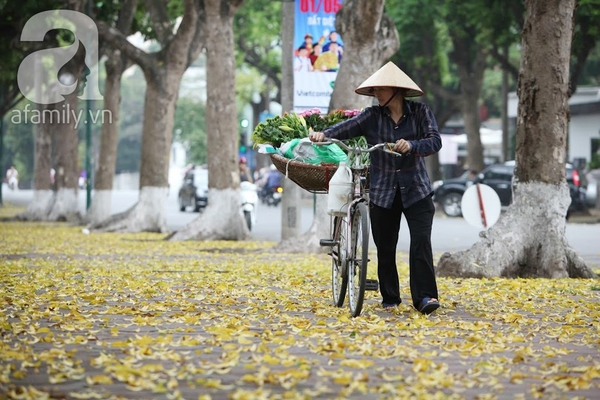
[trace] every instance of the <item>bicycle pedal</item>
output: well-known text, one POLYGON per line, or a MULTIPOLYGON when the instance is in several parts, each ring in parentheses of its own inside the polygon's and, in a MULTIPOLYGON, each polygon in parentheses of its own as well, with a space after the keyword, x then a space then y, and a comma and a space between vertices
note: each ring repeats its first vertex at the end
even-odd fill
POLYGON ((365 290, 372 291, 377 291, 378 289, 378 281, 375 279, 367 279, 365 283, 365 290))
POLYGON ((319 245, 324 247, 327 246, 333 246, 337 244, 337 243, 335 240, 331 239, 320 239, 319 245))

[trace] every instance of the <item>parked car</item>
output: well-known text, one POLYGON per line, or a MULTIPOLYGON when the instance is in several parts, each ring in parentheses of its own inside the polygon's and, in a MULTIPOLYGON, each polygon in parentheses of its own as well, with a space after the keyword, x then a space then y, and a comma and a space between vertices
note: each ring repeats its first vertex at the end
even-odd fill
MULTIPOLYGON (((434 200, 441 208, 446 215, 453 217, 458 217, 462 215, 461 205, 462 195, 471 184, 480 183, 488 185, 498 194, 502 206, 508 206, 512 201, 512 178, 514 173, 515 161, 509 161, 502 164, 497 164, 490 166, 485 169, 474 178, 469 178, 469 172, 465 172, 461 177, 434 182, 434 200)), ((566 163, 566 179, 570 189, 571 201, 567 216, 572 212, 584 210, 587 208, 586 201, 586 196, 587 184, 584 175, 574 168, 572 164, 566 163)))
POLYGON ((200 211, 208 205, 208 170, 204 168, 196 168, 187 172, 178 194, 179 204, 180 211, 186 211, 187 207, 192 207, 196 212, 200 211))

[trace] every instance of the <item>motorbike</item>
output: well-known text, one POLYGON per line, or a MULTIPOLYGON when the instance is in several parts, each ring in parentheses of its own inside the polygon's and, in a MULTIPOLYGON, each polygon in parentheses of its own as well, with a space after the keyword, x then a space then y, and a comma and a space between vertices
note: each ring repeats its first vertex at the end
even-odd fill
POLYGON ((256 223, 256 208, 258 201, 258 197, 256 185, 252 183, 247 181, 240 182, 241 198, 242 202, 241 209, 242 212, 249 230, 252 230, 252 228, 256 223))
POLYGON ((283 191, 283 187, 279 186, 275 186, 277 187, 264 188, 261 194, 261 199, 262 203, 271 206, 277 206, 281 201, 283 191))

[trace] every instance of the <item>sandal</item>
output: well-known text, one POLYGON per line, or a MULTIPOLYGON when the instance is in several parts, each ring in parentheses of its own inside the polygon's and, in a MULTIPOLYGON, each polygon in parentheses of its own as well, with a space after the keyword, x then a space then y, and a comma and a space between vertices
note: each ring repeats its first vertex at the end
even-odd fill
POLYGON ((427 297, 422 300, 420 309, 418 310, 423 314, 430 314, 441 306, 437 299, 427 297))

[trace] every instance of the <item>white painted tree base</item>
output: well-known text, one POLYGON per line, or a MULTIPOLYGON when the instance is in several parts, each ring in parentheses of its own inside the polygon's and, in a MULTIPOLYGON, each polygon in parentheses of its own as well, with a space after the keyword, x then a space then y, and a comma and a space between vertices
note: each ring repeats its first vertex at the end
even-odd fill
POLYGON ((281 241, 277 245, 270 249, 271 252, 288 253, 303 253, 310 254, 327 253, 331 248, 320 246, 320 239, 330 238, 330 217, 327 213, 327 195, 317 195, 316 199, 316 215, 310 228, 304 234, 286 239, 281 241))
POLYGON ((54 201, 48 214, 48 221, 57 221, 72 220, 73 216, 77 216, 78 219, 80 219, 77 190, 68 188, 60 188, 55 194, 54 201))
POLYGON ((67 221, 81 223, 81 216, 79 210, 77 193, 76 189, 61 188, 56 192, 49 190, 35 190, 33 200, 28 206, 26 211, 18 216, 20 218, 32 221, 67 221))
POLYGON ((43 221, 47 219, 50 210, 54 201, 54 191, 50 190, 34 190, 33 196, 33 200, 29 204, 25 212, 21 213, 18 217, 26 220, 35 221, 43 221))
POLYGON ((94 193, 93 200, 89 209, 88 210, 85 218, 87 223, 94 225, 99 224, 110 217, 111 213, 112 190, 95 190, 94 193))
POLYGON ((205 210, 198 217, 176 232, 168 239, 172 241, 195 240, 248 240, 251 236, 241 210, 241 198, 239 190, 231 189, 220 190, 216 189, 209 189, 209 203, 205 210))
POLYGON ((167 232, 166 217, 166 206, 168 191, 168 187, 142 187, 140 191, 140 196, 138 202, 130 209, 122 213, 116 214, 99 223, 90 225, 89 229, 105 232, 126 232, 130 233, 141 232, 167 232))
POLYGON ((536 182, 532 183, 516 183, 513 192, 513 203, 501 217, 497 224, 488 230, 480 233, 481 240, 467 250, 452 254, 446 253, 438 260, 437 271, 438 276, 467 277, 501 277, 590 278, 596 275, 588 268, 582 258, 569 246, 565 235, 566 227, 566 212, 570 203, 569 186, 565 183, 560 186, 536 182))

